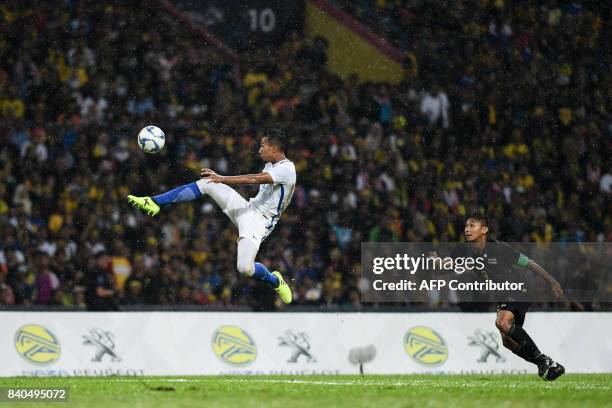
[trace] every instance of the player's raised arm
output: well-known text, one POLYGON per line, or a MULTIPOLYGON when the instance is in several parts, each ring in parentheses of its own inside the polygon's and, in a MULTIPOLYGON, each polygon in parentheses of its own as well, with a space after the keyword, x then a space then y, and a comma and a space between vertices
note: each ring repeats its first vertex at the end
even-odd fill
POLYGON ((206 179, 214 183, 220 183, 228 185, 260 184, 273 184, 273 179, 270 173, 266 172, 259 173, 255 174, 251 174, 231 176, 222 176, 210 169, 205 168, 201 170, 201 176, 206 179))

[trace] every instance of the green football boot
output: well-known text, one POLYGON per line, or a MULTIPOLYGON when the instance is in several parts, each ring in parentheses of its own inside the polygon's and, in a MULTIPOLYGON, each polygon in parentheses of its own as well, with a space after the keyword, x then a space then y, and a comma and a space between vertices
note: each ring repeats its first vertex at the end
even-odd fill
POLYGON ((160 210, 160 206, 156 203, 154 201, 151 197, 138 197, 131 195, 127 196, 129 203, 145 212, 150 215, 154 216, 158 214, 160 210))
POLYGON ((285 282, 282 276, 279 272, 275 271, 271 274, 277 277, 279 281, 279 285, 275 290, 279 295, 281 299, 284 303, 288 304, 292 302, 292 293, 290 288, 285 282))

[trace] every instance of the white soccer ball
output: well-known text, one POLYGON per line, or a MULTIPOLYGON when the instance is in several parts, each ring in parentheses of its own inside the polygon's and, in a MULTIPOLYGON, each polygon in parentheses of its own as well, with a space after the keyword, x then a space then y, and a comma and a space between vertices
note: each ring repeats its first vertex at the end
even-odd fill
POLYGON ((138 137, 138 144, 141 149, 146 153, 152 154, 157 153, 164 147, 165 143, 165 135, 163 131, 159 128, 155 126, 146 126, 139 132, 138 137))

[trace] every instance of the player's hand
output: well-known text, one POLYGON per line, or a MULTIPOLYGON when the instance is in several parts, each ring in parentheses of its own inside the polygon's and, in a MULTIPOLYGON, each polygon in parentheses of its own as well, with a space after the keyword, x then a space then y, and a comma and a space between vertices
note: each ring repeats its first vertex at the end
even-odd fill
POLYGON ((551 288, 555 296, 559 299, 563 298, 563 294, 564 294, 563 290, 561 286, 557 281, 553 281, 552 283, 551 281, 551 288))
POLYGON ((223 176, 218 175, 215 171, 211 170, 212 169, 204 168, 206 169, 202 169, 200 175, 204 178, 214 183, 221 183, 223 180, 223 176))

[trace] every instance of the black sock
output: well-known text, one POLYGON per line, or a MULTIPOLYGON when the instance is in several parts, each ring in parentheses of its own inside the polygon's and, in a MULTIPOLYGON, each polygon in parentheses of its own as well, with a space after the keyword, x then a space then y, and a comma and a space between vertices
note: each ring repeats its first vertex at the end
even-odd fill
POLYGON ((538 348, 534 342, 524 329, 520 326, 513 324, 508 336, 518 343, 519 347, 512 352, 527 361, 536 364, 535 359, 541 354, 538 348))
POLYGON ((519 348, 511 351, 516 355, 529 362, 532 363, 536 364, 535 357, 532 356, 529 352, 525 346, 519 346, 519 348))

